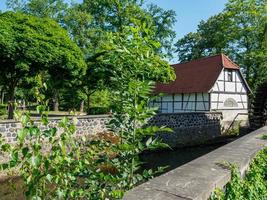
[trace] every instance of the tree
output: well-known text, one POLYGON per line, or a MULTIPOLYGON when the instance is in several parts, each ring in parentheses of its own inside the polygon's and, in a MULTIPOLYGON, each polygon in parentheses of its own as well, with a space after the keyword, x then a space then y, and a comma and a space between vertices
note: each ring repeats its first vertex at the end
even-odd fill
POLYGON ((24 13, 33 15, 39 17, 49 17, 54 19, 59 22, 61 22, 64 15, 68 7, 68 4, 63 0, 7 0, 6 3, 7 7, 17 12, 24 12, 24 13))
MULTIPOLYGON (((0 21, 1 25, 0 30, 0 70, 3 75, 5 75, 0 77, 8 89, 9 101, 14 102, 15 91, 23 79, 23 78, 33 76, 42 71, 47 71, 52 76, 63 82, 72 77, 78 76, 84 72, 85 66, 83 55, 79 48, 76 45, 69 37, 66 31, 59 26, 55 21, 47 18, 39 18, 19 13, 7 12, 0 15, 0 21)), ((9 108, 9 118, 13 118, 13 110, 14 106, 13 103, 9 108)))
MULTIPOLYGON (((117 199, 122 198, 124 193, 139 183, 153 176, 153 170, 141 170, 139 156, 141 152, 169 147, 153 135, 161 131, 170 132, 169 128, 150 126, 146 125, 148 121, 155 113, 155 108, 148 107, 152 87, 151 80, 160 81, 174 80, 174 73, 171 67, 160 56, 154 49, 159 47, 159 42, 155 42, 150 27, 143 23, 142 30, 136 27, 123 27, 123 33, 109 33, 107 41, 96 50, 96 57, 88 60, 88 65, 99 65, 101 69, 110 69, 110 84, 115 86, 112 94, 116 99, 118 112, 114 113, 109 123, 109 127, 112 132, 98 134, 93 137, 76 137, 75 132, 76 128, 73 122, 65 118, 57 125, 64 131, 58 132, 56 127, 43 130, 31 120, 28 114, 18 115, 23 127, 18 134, 18 144, 10 145, 0 140, 0 151, 9 153, 10 157, 9 161, 0 165, 0 170, 16 167, 23 178, 27 197, 37 199, 117 199), (48 148, 42 141, 49 141, 48 148), (46 148, 50 149, 49 153, 44 153, 46 148)), ((38 106, 37 110, 41 116, 41 126, 48 126, 47 113, 44 106, 38 106)), ((44 99, 37 96, 39 101, 44 99)))
POLYGON ((195 33, 189 32, 191 33, 186 34, 182 39, 178 40, 176 44, 175 45, 177 49, 176 50, 180 62, 184 62, 196 59, 202 57, 203 51, 203 50, 200 44, 201 38, 200 34, 199 33, 195 33))
POLYGON ((79 6, 79 10, 87 13, 91 15, 91 20, 92 26, 96 30, 100 31, 122 32, 124 27, 128 26, 132 26, 134 27, 139 26, 144 23, 151 25, 151 29, 155 32, 154 36, 154 40, 160 41, 161 43, 160 49, 155 49, 165 55, 168 54, 170 57, 172 50, 172 42, 175 37, 175 33, 172 28, 176 21, 175 17, 176 15, 173 10, 165 10, 153 4, 148 5, 147 9, 144 9, 145 5, 143 0, 112 0, 94 1, 86 0, 81 4, 79 6))
POLYGON ((245 75, 248 82, 253 89, 257 84, 257 83, 267 78, 266 64, 267 52, 267 29, 266 6, 266 0, 229 0, 224 10, 217 15, 210 17, 207 21, 203 21, 199 24, 197 32, 190 35, 187 35, 176 43, 177 51, 180 61, 185 61, 220 53, 224 53, 228 55, 236 62, 240 65, 245 75))
POLYGON ((155 48, 159 48, 160 44, 159 42, 153 40, 153 31, 151 31, 150 26, 143 24, 142 28, 136 27, 123 27, 124 32, 120 33, 109 33, 109 40, 107 40, 105 44, 98 49, 98 53, 99 55, 97 59, 98 64, 110 72, 109 79, 109 84, 115 86, 113 89, 115 91, 119 89, 122 83, 125 84, 125 81, 137 80, 144 81, 150 81, 167 82, 175 79, 175 74, 173 68, 165 61, 161 57, 159 53, 155 52, 155 48))
MULTIPOLYGON (((56 12, 45 12, 39 9, 38 6, 34 6, 34 10, 32 5, 36 5, 36 2, 40 2, 40 0, 25 0, 23 6, 12 6, 13 9, 17 7, 22 7, 21 11, 39 16, 48 16, 41 13, 50 13, 50 17, 55 18, 53 13, 63 13, 60 20, 56 18, 69 33, 71 37, 84 53, 85 57, 88 61, 88 67, 87 72, 81 80, 80 90, 84 93, 85 101, 87 98, 87 108, 90 103, 90 97, 95 91, 100 90, 104 87, 108 88, 110 86, 109 81, 110 69, 101 66, 92 61, 98 57, 98 52, 96 51, 99 47, 104 46, 108 39, 109 33, 120 33, 124 32, 123 28, 127 26, 136 27, 140 27, 139 31, 142 32, 142 28, 143 24, 147 24, 153 32, 153 40, 158 41, 163 44, 161 45, 153 46, 154 50, 155 51, 161 54, 161 56, 170 55, 172 50, 172 41, 175 36, 175 34, 172 28, 175 21, 175 14, 173 10, 166 11, 154 5, 150 5, 147 9, 144 9, 144 4, 142 0, 112 0, 94 1, 84 0, 81 4, 77 3, 65 10, 60 6, 56 7, 56 5, 60 5, 61 0, 51 0, 41 1, 43 4, 42 8, 51 8, 51 2, 54 2, 56 12)), ((55 84, 57 79, 50 82, 55 84)), ((141 33, 145 37, 146 33, 141 33)), ((52 88, 58 88, 53 86, 52 88)))
MULTIPOLYGON (((88 110, 90 106, 90 97, 94 92, 105 88, 109 88, 112 86, 110 80, 112 70, 117 70, 108 65, 100 65, 96 60, 103 52, 99 53, 98 51, 101 46, 105 46, 109 40, 109 35, 118 33, 118 35, 123 34, 125 27, 138 27, 142 37, 146 37, 146 33, 141 33, 143 24, 149 25, 153 36, 153 40, 162 42, 164 45, 153 46, 154 51, 164 54, 171 52, 171 41, 175 35, 171 29, 175 19, 174 20, 175 13, 172 11, 164 11, 164 10, 152 5, 146 10, 141 7, 143 5, 142 1, 132 0, 124 0, 116 1, 112 0, 96 1, 89 1, 85 0, 82 4, 77 4, 70 8, 64 19, 66 27, 73 39, 83 51, 88 61, 88 67, 86 75, 82 79, 82 85, 81 90, 86 96, 88 110)), ((110 53, 115 53, 111 51, 110 53)))
POLYGON ((161 44, 161 46, 159 50, 160 53, 165 54, 169 57, 172 57, 172 54, 174 50, 173 45, 173 41, 176 36, 176 34, 174 30, 173 29, 174 24, 176 21, 176 15, 175 11, 171 10, 165 10, 156 5, 152 4, 150 4, 147 9, 148 14, 152 17, 154 25, 155 32, 155 36, 154 40, 158 40, 161 44))

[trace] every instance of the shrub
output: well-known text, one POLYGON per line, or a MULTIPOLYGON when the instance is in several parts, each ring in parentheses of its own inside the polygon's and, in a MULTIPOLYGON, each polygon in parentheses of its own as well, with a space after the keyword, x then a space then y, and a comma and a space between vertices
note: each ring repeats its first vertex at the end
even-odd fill
POLYGON ((8 115, 7 114, 7 105, 5 104, 1 104, 0 107, 0 116, 8 115))
POLYGON ((231 181, 226 185, 225 192, 217 188, 211 198, 213 200, 234 200, 236 199, 241 200, 245 200, 249 199, 254 200, 263 200, 267 199, 267 146, 263 150, 258 153, 251 163, 249 168, 246 173, 244 179, 241 179, 239 171, 235 165, 231 165, 231 181))
POLYGON ((91 107, 89 110, 89 114, 92 115, 104 114, 108 114, 110 112, 110 108, 106 107, 91 107))
POLYGON ((16 113, 20 120, 23 128, 18 132, 17 138, 18 142, 14 145, 7 144, 2 140, 0 143, 0 150, 7 153, 11 156, 9 162, 2 164, 1 169, 10 169, 16 167, 24 182, 26 189, 25 195, 29 198, 36 199, 115 199, 122 198, 124 192, 130 189, 137 184, 152 177, 156 173, 151 170, 138 170, 141 164, 138 156, 142 151, 168 146, 163 144, 156 138, 152 138, 157 131, 170 131, 169 129, 156 127, 147 127, 143 128, 149 118, 155 114, 154 109, 147 107, 149 99, 149 94, 151 90, 151 85, 146 82, 133 81, 127 85, 128 89, 125 90, 123 103, 120 104, 126 112, 120 115, 115 113, 110 123, 110 128, 112 132, 102 133, 94 137, 90 138, 85 137, 79 138, 75 135, 75 118, 71 120, 65 117, 61 121, 58 128, 54 127, 50 127, 45 130, 40 129, 41 126, 48 127, 47 111, 45 113, 45 106, 38 106, 37 111, 41 117, 41 124, 37 126, 30 118, 29 114, 16 113))

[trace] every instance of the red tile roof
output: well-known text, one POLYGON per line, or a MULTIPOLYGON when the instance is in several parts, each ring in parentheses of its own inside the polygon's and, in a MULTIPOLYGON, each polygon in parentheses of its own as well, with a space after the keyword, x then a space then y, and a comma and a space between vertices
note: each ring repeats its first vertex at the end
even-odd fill
POLYGON ((176 74, 176 80, 171 82, 167 84, 157 83, 155 87, 154 93, 158 94, 159 93, 175 94, 180 93, 208 92, 212 88, 216 81, 223 68, 237 70, 239 70, 239 66, 232 62, 228 57, 223 54, 219 54, 221 55, 212 56, 191 61, 184 63, 171 65, 173 66, 176 74))

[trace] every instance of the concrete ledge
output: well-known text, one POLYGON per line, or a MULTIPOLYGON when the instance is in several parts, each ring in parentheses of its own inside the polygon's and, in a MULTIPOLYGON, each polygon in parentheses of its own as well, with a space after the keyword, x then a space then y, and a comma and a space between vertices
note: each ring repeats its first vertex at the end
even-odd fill
POLYGON ((248 167, 251 160, 254 158, 255 154, 267 145, 267 140, 261 139, 262 135, 267 134, 267 126, 250 133, 235 141, 217 149, 182 166, 138 186, 126 193, 124 200, 201 200, 208 199, 216 187, 223 188, 230 179, 230 171, 220 166, 221 163, 226 161, 235 164, 239 167, 241 175, 244 175, 245 171, 248 167))
MULTIPOLYGON (((48 120, 61 120, 63 117, 72 118, 74 117, 78 119, 87 119, 104 118, 108 118, 111 116, 109 115, 65 115, 67 116, 61 115, 63 116, 55 116, 57 117, 52 116, 48 116, 48 120)), ((19 121, 12 119, 6 119, 4 120, 0 120, 0 124, 13 123, 19 123, 19 121)), ((40 117, 32 117, 30 118, 34 120, 35 121, 40 121, 40 117)))

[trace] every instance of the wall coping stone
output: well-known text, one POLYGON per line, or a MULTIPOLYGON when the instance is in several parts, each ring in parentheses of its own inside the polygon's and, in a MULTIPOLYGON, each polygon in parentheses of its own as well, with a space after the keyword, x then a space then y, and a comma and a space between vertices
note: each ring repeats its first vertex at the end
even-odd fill
POLYGON ((199 114, 218 114, 222 115, 222 112, 214 111, 201 112, 197 111, 195 113, 195 111, 193 112, 182 112, 168 113, 158 113, 156 114, 160 116, 163 115, 177 115, 192 114, 192 115, 199 114))
MULTIPOLYGON (((108 118, 111 116, 109 115, 78 115, 80 116, 72 115, 66 115, 68 116, 61 115, 63 116, 49 117, 48 116, 48 120, 60 120, 64 117, 72 118, 75 117, 78 119, 90 119, 94 118, 92 119, 99 118, 108 118)), ((7 119, 5 120, 0 120, 0 124, 13 123, 19 123, 19 121, 12 119, 7 119)), ((35 121, 40 121, 40 117, 32 117, 30 118, 34 120, 35 121)))
POLYGON ((123 199, 128 200, 201 200, 208 199, 216 187, 222 188, 230 181, 231 175, 231 171, 219 164, 226 161, 238 165, 241 175, 243 176, 251 161, 255 156, 257 152, 267 146, 267 140, 263 140, 262 136, 267 133, 267 125, 242 137, 207 154, 198 158, 175 169, 140 185, 127 192, 123 199))
MULTIPOLYGON (((222 114, 221 112, 209 111, 207 112, 189 112, 165 113, 157 113, 158 116, 167 115, 178 115, 193 114, 191 115, 200 114, 222 114)), ((75 117, 79 119, 99 118, 108 118, 112 116, 110 115, 104 114, 106 115, 77 115, 68 115, 65 117, 71 118, 75 117)), ((4 120, 0 120, 0 124, 13 123, 18 123, 19 121, 12 119, 6 119, 4 120)), ((47 118, 50 120, 59 120, 66 116, 63 115, 62 116, 50 117, 47 118)), ((33 120, 38 121, 40 120, 40 117, 32 117, 33 120)))

